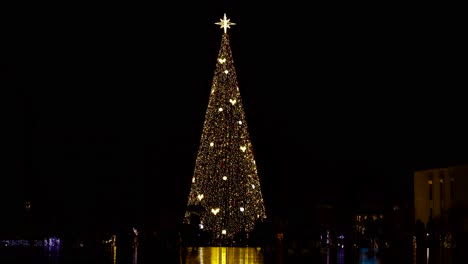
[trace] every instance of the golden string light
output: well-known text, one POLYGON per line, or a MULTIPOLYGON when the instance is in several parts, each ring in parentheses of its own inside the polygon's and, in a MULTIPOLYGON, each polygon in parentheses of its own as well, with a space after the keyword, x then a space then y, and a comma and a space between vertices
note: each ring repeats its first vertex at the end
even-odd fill
MULTIPOLYGON (((244 231, 248 232, 252 231, 257 220, 266 218, 265 209, 258 175, 242 102, 238 86, 236 73, 229 41, 229 37, 226 31, 229 26, 234 24, 225 16, 216 24, 221 25, 225 32, 222 36, 221 46, 219 51, 201 138, 196 160, 193 178, 188 201, 188 206, 197 204, 201 204, 207 211, 201 215, 201 222, 205 231, 209 231, 216 237, 232 238, 240 232, 244 231)), ((186 212, 186 221, 189 217, 189 212, 186 212)))

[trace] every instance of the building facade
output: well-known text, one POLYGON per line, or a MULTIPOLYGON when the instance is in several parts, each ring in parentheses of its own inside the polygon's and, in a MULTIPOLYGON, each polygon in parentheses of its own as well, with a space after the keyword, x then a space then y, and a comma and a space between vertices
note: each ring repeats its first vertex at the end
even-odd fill
POLYGON ((454 166, 443 168, 438 168, 416 171, 414 173, 414 221, 421 220, 427 227, 428 223, 433 223, 436 229, 440 232, 447 232, 456 227, 460 231, 467 232, 468 225, 466 211, 468 208, 468 165, 454 166))

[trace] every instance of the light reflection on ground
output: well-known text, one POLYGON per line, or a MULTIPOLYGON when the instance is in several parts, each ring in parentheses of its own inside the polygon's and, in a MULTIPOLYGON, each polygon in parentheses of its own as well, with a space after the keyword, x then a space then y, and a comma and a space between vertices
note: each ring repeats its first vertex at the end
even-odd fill
POLYGON ((259 248, 251 247, 201 247, 195 251, 190 248, 182 248, 169 252, 162 251, 155 248, 125 248, 114 247, 103 250, 97 250, 90 248, 86 248, 62 250, 55 250, 48 247, 41 248, 9 247, 0 248, 0 263, 64 264, 69 263, 87 263, 112 264, 122 263, 135 264, 159 263, 196 264, 282 264, 288 263, 347 264, 402 264, 406 263, 421 264, 455 264, 454 250, 448 249, 429 249, 424 248, 413 252, 404 250, 393 250, 393 255, 385 250, 363 248, 359 249, 348 249, 324 248, 306 256, 289 255, 287 251, 263 251, 259 248))
POLYGON ((378 249, 370 249, 372 250, 364 249, 360 249, 359 252, 359 263, 362 264, 379 264, 381 263, 378 257, 377 258, 378 253, 378 249))
MULTIPOLYGON (((396 259, 386 257, 377 249, 360 248, 353 251, 347 251, 344 249, 322 249, 316 256, 302 257, 294 258, 290 256, 283 256, 280 251, 269 255, 264 253, 258 248, 226 247, 201 247, 196 251, 192 251, 191 248, 187 248, 185 254, 182 254, 181 263, 190 264, 255 264, 259 263, 266 264, 303 263, 304 260, 308 263, 345 264, 351 263, 356 264, 377 264, 394 263, 396 259)), ((419 252, 413 251, 412 255, 404 256, 398 260, 405 263, 424 264, 429 263, 429 258, 433 264, 448 264, 453 263, 452 251, 441 249, 434 249, 434 253, 424 249, 419 252)), ((402 252, 396 252, 397 256, 402 254, 402 252)))
POLYGON ((193 252, 191 248, 187 248, 185 263, 189 264, 193 263, 202 264, 228 264, 232 263, 239 264, 264 264, 264 259, 263 252, 259 248, 245 247, 202 247, 197 250, 193 252))
MULTIPOLYGON (((186 249, 186 256, 182 262, 188 264, 255 264, 259 263, 263 264, 268 263, 288 263, 280 260, 285 256, 280 256, 281 252, 279 252, 268 261, 266 260, 262 251, 258 248, 228 247, 200 247, 197 251, 192 251, 191 247, 186 249)), ((332 264, 330 263, 345 264, 345 249, 339 249, 335 250, 327 249, 323 249, 319 257, 321 263, 332 264)), ((363 264, 379 264, 381 263, 378 258, 378 250, 362 249, 358 251, 358 263, 363 264)))

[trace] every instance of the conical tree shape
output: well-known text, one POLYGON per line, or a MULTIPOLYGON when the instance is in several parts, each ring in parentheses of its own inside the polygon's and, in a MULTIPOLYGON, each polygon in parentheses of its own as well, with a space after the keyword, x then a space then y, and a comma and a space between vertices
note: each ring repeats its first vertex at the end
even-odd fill
MULTIPOLYGON (((192 208, 196 205, 202 205, 206 209, 201 215, 201 223, 203 230, 211 233, 214 238, 232 239, 240 232, 248 233, 252 231, 256 222, 266 217, 264 204, 252 146, 249 136, 247 124, 240 94, 228 36, 226 30, 222 36, 221 48, 219 52, 203 129, 190 190, 187 208, 192 208)), ((187 210, 185 216, 187 221, 191 212, 187 210)))

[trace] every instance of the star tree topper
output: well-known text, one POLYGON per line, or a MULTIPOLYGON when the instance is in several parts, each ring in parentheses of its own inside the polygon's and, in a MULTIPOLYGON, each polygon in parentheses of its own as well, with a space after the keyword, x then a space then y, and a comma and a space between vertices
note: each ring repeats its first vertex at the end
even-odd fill
POLYGON ((224 16, 221 20, 220 18, 220 22, 216 22, 215 24, 220 25, 221 28, 224 28, 224 33, 228 32, 227 31, 227 28, 230 28, 231 25, 237 25, 234 23, 230 22, 230 19, 227 19, 226 15, 224 12, 224 16))

